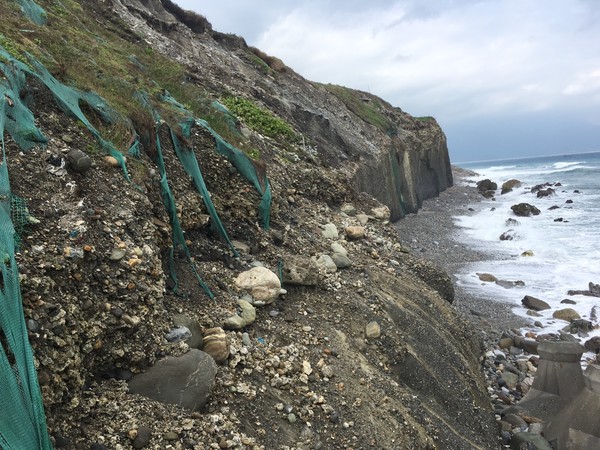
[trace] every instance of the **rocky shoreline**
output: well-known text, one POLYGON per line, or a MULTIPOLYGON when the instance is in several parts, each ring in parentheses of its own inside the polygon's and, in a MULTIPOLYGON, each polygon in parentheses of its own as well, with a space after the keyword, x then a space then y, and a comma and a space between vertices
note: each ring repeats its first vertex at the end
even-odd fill
MULTIPOLYGON (((526 325, 526 321, 510 311, 514 306, 487 297, 474 296, 455 283, 455 298, 453 306, 473 327, 473 333, 478 336, 482 346, 481 363, 503 446, 509 446, 515 434, 530 431, 541 431, 538 420, 528 416, 524 418, 509 409, 518 403, 529 390, 533 382, 539 359, 535 353, 538 344, 520 335, 519 328, 526 325)), ((470 214, 469 205, 481 200, 482 196, 474 182, 468 182, 468 177, 475 174, 466 170, 453 166, 455 185, 443 192, 438 197, 426 201, 419 213, 408 216, 395 224, 403 244, 413 252, 419 253, 452 275, 457 272, 467 263, 484 260, 488 255, 466 247, 455 239, 458 230, 452 216, 470 214)))
MULTIPOLYGON (((395 224, 401 242, 413 253, 431 261, 451 275, 458 272, 466 263, 484 260, 487 255, 458 243, 455 237, 458 230, 453 220, 453 216, 470 214, 469 205, 481 200, 481 195, 474 183, 468 181, 468 176, 473 175, 470 171, 454 166, 453 171, 455 185, 443 192, 439 196, 425 201, 419 213, 409 215, 395 224)), ((464 315, 466 319, 492 339, 497 338, 504 330, 523 326, 527 323, 520 317, 511 312, 513 306, 490 298, 472 296, 455 283, 455 298, 453 307, 464 315)))
MULTIPOLYGON (((513 305, 489 298, 474 296, 455 283, 455 299, 453 306, 472 326, 482 345, 481 363, 503 447, 551 449, 548 439, 554 438, 553 445, 564 440, 566 425, 562 428, 552 423, 552 417, 576 396, 572 393, 566 398, 556 395, 574 383, 584 385, 579 362, 585 347, 578 344, 578 340, 568 333, 550 334, 522 332, 520 328, 530 324, 512 312, 513 305), (572 361, 567 369, 554 367, 554 354, 568 354, 572 361), (551 371, 554 375, 546 376, 551 371), (546 405, 549 400, 552 406, 546 405)), ((483 260, 490 256, 468 248, 458 242, 455 238, 458 231, 452 217, 458 215, 469 215, 472 211, 468 206, 483 199, 481 190, 466 178, 476 174, 453 166, 455 185, 436 197, 425 202, 422 210, 395 224, 403 244, 414 253, 419 253, 451 274, 456 273, 466 264, 483 260)), ((581 394, 582 398, 597 395, 590 391, 581 394)), ((527 295, 522 304, 527 307, 527 295)), ((559 356, 556 361, 563 361, 564 356, 559 356)), ((595 287, 590 282, 590 293, 595 287)), ((584 448, 576 444, 574 448, 584 448)), ((598 370, 596 365, 591 370, 598 370)))

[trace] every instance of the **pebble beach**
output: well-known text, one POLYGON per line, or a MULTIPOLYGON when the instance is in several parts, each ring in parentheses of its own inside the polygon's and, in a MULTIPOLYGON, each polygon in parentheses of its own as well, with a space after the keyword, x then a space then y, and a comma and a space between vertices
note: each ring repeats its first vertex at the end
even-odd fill
POLYGON ((498 426, 501 445, 507 448, 515 442, 520 443, 524 435, 540 444, 546 442, 541 435, 542 428, 540 420, 518 406, 519 401, 527 394, 533 384, 539 361, 536 351, 538 343, 532 335, 523 335, 521 329, 527 325, 527 321, 512 312, 514 305, 497 298, 476 295, 462 288, 456 276, 465 265, 485 260, 490 256, 466 246, 457 238, 459 229, 453 220, 454 216, 471 214, 470 206, 482 199, 475 184, 466 180, 472 172, 453 166, 454 185, 435 198, 425 201, 419 213, 409 215, 395 224, 403 245, 413 253, 431 261, 446 271, 454 279, 455 295, 453 306, 460 315, 471 324, 474 334, 480 339, 482 372, 498 426))
MULTIPOLYGON (((454 185, 443 192, 437 197, 424 202, 421 210, 416 214, 410 214, 395 224, 403 245, 413 253, 433 262, 452 276, 468 263, 485 260, 487 256, 462 244, 457 238, 458 229, 453 220, 453 216, 469 214, 469 205, 478 202, 482 198, 474 183, 467 182, 470 171, 453 166, 454 185)), ((475 328, 493 337, 508 329, 523 327, 527 323, 520 317, 513 314, 511 310, 514 305, 502 302, 497 299, 480 296, 475 297, 455 283, 455 299, 453 306, 471 322, 475 328)))

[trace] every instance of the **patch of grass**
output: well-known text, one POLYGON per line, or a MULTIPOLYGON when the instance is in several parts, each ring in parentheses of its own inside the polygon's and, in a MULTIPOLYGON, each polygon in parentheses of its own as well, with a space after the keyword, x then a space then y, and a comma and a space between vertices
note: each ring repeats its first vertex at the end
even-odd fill
MULTIPOLYGON (((0 2, 0 43, 12 56, 26 62, 25 52, 29 52, 44 64, 53 76, 66 85, 98 93, 121 117, 121 123, 105 124, 85 113, 106 140, 111 140, 122 153, 127 151, 132 133, 132 123, 137 124, 140 118, 149 114, 135 98, 136 91, 146 91, 152 96, 165 90, 195 116, 206 120, 214 130, 230 143, 251 155, 254 150, 244 147, 249 145, 236 131, 232 130, 224 114, 211 107, 212 97, 196 81, 194 76, 181 64, 164 56, 150 48, 140 44, 141 38, 133 32, 99 2, 84 3, 78 0, 62 0, 58 2, 39 0, 39 4, 46 10, 48 20, 46 26, 36 26, 27 19, 13 1, 0 2)), ((293 130, 284 122, 274 117, 264 123, 262 129, 267 135, 284 136, 294 136, 293 130)), ((194 25, 210 26, 199 15, 194 25)), ((176 121, 177 117, 164 117, 168 120, 172 119, 176 121)))
POLYGON ((432 123, 436 121, 434 117, 430 116, 423 116, 419 117, 415 117, 415 119, 418 121, 432 123))
POLYGON ((268 110, 259 106, 250 100, 237 96, 230 96, 221 99, 221 102, 235 115, 250 128, 266 136, 277 139, 289 140, 295 142, 298 138, 292 127, 286 122, 268 110))
POLYGON ((244 152, 247 156, 254 160, 259 160, 261 155, 260 150, 256 149, 257 148, 253 148, 244 152))
POLYGON ((256 57, 265 64, 266 64, 268 68, 275 72, 283 73, 287 71, 287 67, 281 59, 269 55, 259 49, 255 47, 249 47, 248 49, 250 53, 256 57))
POLYGON ((22 54, 22 50, 20 45, 13 40, 1 34, 0 35, 0 46, 4 48, 10 55, 16 59, 21 59, 22 54))
POLYGON ((345 104, 347 108, 363 120, 387 133, 394 128, 393 123, 380 112, 382 108, 378 103, 369 98, 365 97, 358 91, 338 85, 328 84, 323 86, 332 94, 339 98, 345 104))
POLYGON ((268 64, 262 59, 253 53, 251 52, 247 52, 245 56, 247 56, 248 61, 256 68, 261 72, 264 74, 267 74, 272 71, 268 64))

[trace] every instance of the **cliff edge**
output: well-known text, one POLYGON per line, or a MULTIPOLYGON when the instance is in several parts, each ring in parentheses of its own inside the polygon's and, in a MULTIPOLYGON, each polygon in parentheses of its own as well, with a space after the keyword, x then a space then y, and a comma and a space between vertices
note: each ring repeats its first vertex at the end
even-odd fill
MULTIPOLYGON (((324 448, 497 448, 496 425, 479 365, 479 345, 470 328, 452 309, 453 285, 447 274, 408 253, 391 222, 452 183, 443 133, 432 118, 416 119, 367 93, 306 81, 277 59, 248 47, 240 37, 219 34, 200 16, 179 9, 169 1, 110 0, 82 2, 6 1, 0 4, 0 96, 4 157, 0 174, 0 218, 11 224, 0 228, 17 249, 1 259, 4 295, 9 278, 19 287, 5 301, 24 315, 17 324, 32 344, 31 366, 38 380, 28 379, 18 366, 23 355, 13 346, 10 324, 2 323, 0 342, 7 355, 0 374, 19 378, 15 385, 39 386, 47 423, 33 423, 23 400, 31 391, 16 389, 0 398, 1 408, 25 428, 49 435, 54 448, 89 449, 324 448)), ((1 413, 0 434, 7 439, 9 417, 1 413)))
POLYGON ((181 10, 170 2, 129 0, 113 2, 113 10, 158 51, 185 64, 190 70, 201 75, 201 83, 219 92, 230 92, 254 99, 285 120, 303 135, 304 156, 314 158, 317 163, 342 170, 352 181, 352 186, 359 192, 367 192, 389 207, 394 221, 417 210, 423 201, 433 197, 453 184, 445 135, 433 117, 414 117, 374 95, 340 86, 315 83, 301 77, 279 59, 254 48, 248 47, 243 38, 214 31, 208 22, 194 26, 181 10))

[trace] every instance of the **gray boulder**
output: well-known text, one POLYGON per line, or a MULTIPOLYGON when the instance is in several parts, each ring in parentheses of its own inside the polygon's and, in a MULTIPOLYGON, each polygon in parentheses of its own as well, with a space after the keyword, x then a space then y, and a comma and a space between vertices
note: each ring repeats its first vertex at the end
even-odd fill
POLYGON ((69 164, 72 169, 78 172, 84 172, 90 168, 92 164, 92 160, 87 154, 82 151, 78 149, 71 149, 66 155, 69 164))
POLYGON ((541 198, 550 196, 555 195, 555 190, 551 188, 546 188, 548 189, 544 189, 537 191, 537 195, 536 193, 537 198, 541 198))
POLYGON ((331 257, 329 255, 323 254, 316 260, 317 264, 320 268, 322 268, 328 273, 334 273, 337 271, 337 267, 335 263, 331 257))
POLYGON ((600 352, 600 336, 594 336, 586 341, 584 345, 584 347, 587 351, 591 352, 598 353, 600 352))
POLYGON ((539 299, 532 296, 526 295, 522 300, 522 305, 529 309, 535 310, 536 311, 540 311, 550 309, 550 305, 544 301, 539 299))
POLYGON ((196 411, 204 406, 212 390, 217 370, 217 366, 214 360, 207 353, 193 348, 187 353, 178 357, 167 357, 159 361, 146 372, 135 376, 129 383, 129 393, 137 394, 168 404, 175 404, 192 411, 196 411))
POLYGON ((350 266, 352 264, 350 260, 346 255, 347 254, 339 253, 332 253, 331 257, 338 269, 346 268, 350 266))
POLYGON ((536 207, 530 204, 526 203, 520 203, 510 207, 515 215, 523 217, 527 217, 533 215, 540 215, 540 210, 536 207))
POLYGON ((478 182, 477 183, 477 187, 480 192, 493 191, 497 190, 498 186, 497 187, 497 183, 493 182, 489 179, 485 179, 478 182))

